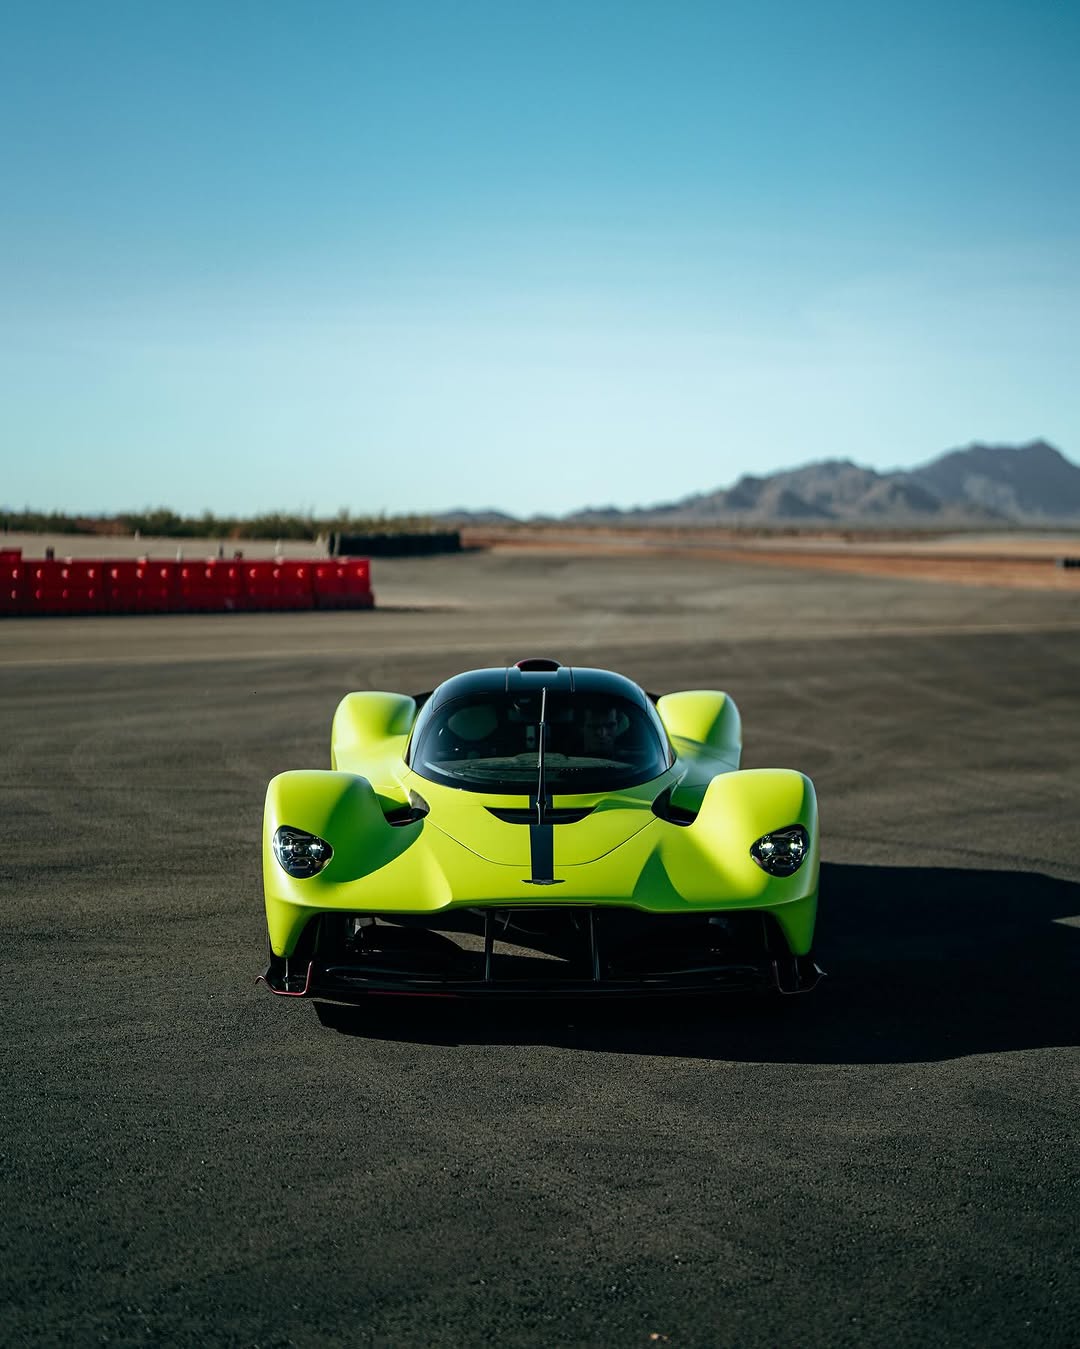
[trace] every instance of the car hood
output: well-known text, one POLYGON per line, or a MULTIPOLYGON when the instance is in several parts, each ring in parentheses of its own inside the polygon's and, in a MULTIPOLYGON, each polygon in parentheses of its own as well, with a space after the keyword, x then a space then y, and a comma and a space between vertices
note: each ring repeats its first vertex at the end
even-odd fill
MULTIPOLYGON (((495 796, 451 789, 415 777, 412 785, 430 807, 424 824, 440 830, 479 857, 496 864, 528 868, 537 816, 535 808, 529 809, 528 798, 495 796)), ((624 793, 583 796, 555 797, 543 821, 551 831, 554 856, 560 866, 582 865, 597 860, 616 849, 654 821, 651 804, 665 782, 663 778, 624 793)))

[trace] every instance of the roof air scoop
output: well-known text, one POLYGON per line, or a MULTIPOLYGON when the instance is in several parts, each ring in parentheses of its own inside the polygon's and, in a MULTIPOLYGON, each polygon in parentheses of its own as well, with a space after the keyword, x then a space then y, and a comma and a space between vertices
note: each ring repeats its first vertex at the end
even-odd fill
POLYGON ((537 657, 520 660, 515 663, 515 668, 520 671, 534 671, 553 672, 562 668, 561 663, 555 659, 537 657))

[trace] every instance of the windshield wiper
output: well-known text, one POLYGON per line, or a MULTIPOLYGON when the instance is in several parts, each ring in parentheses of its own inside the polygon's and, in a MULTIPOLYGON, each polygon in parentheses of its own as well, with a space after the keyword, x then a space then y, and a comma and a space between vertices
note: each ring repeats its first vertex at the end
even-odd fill
POLYGON ((538 732, 538 778, 535 807, 536 811, 536 825, 544 826, 546 813, 551 804, 550 799, 547 794, 545 772, 545 754, 547 737, 546 700, 547 690, 545 686, 541 690, 540 717, 538 732))

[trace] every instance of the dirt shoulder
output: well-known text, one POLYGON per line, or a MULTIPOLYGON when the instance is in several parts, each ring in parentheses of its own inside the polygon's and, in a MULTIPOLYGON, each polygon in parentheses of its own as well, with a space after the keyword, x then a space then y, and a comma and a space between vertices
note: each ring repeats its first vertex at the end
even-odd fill
POLYGON ((964 585, 1046 590, 1080 590, 1080 565, 1066 566, 1065 559, 1080 564, 1080 535, 1002 535, 890 537, 878 535, 832 535, 750 536, 729 531, 602 530, 536 529, 526 527, 514 530, 463 530, 465 545, 515 553, 556 551, 569 555, 695 555, 744 563, 911 579, 964 585))

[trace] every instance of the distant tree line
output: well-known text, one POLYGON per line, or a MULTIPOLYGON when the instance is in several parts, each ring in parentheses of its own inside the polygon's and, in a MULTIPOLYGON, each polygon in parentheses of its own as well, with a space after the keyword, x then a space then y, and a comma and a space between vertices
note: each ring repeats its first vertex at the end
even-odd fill
POLYGON ((76 516, 58 512, 0 510, 0 524, 5 532, 49 533, 75 535, 127 536, 137 534, 148 537, 242 539, 265 538, 311 541, 334 532, 354 534, 373 533, 424 532, 436 527, 428 516, 357 516, 343 510, 331 518, 273 512, 249 517, 217 516, 207 510, 198 516, 184 516, 163 507, 139 512, 126 512, 111 516, 76 516))

